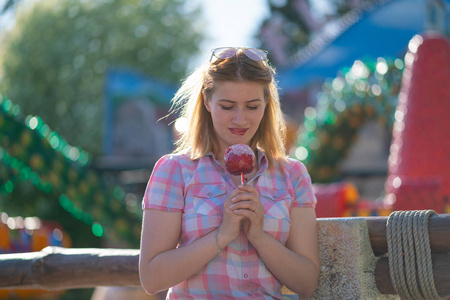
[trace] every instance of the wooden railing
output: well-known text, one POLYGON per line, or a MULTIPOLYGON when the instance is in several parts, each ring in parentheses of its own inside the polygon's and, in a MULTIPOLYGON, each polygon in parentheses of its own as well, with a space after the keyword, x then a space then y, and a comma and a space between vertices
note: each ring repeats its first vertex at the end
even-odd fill
MULTIPOLYGON (((89 288, 99 286, 140 286, 138 271, 139 249, 83 249, 48 247, 39 252, 7 254, 0 255, 0 289, 36 289, 55 290, 79 288, 89 288)), ((429 232, 432 254, 433 270, 436 289, 441 296, 450 296, 450 214, 433 215, 429 222, 429 232)), ((380 257, 387 252, 386 231, 386 217, 366 217, 369 232, 370 242, 375 255, 380 257)), ((375 277, 377 288, 381 294, 395 294, 389 275, 389 265, 387 257, 383 257, 376 262, 375 277)))

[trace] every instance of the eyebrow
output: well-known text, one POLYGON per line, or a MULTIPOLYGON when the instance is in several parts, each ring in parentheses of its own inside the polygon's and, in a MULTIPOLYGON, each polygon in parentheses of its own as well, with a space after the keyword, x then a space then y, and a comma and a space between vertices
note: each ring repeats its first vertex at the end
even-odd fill
MULTIPOLYGON (((226 99, 221 99, 217 101, 219 102, 223 102, 236 103, 237 101, 230 100, 226 99)), ((254 102, 261 102, 262 100, 258 98, 257 99, 253 99, 248 101, 245 101, 246 104, 254 102)))

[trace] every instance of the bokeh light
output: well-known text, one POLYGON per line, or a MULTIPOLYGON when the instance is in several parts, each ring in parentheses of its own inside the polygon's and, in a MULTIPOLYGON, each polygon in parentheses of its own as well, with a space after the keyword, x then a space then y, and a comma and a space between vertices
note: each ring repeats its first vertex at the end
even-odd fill
POLYGON ((303 161, 308 157, 308 150, 304 147, 300 146, 302 147, 297 147, 295 151, 295 155, 298 160, 303 161))
POLYGON ((92 231, 94 235, 98 237, 102 237, 103 235, 103 228, 99 223, 95 222, 94 222, 92 226, 92 231))
POLYGON ((189 124, 188 123, 187 119, 183 117, 179 117, 175 122, 175 130, 180 133, 184 133, 187 129, 189 124))

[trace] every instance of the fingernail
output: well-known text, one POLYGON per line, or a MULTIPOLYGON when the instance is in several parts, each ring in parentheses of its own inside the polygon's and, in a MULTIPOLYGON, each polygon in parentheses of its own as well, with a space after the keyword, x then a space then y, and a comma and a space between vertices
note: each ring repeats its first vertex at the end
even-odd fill
POLYGON ((236 205, 237 204, 234 204, 230 205, 230 208, 234 208, 236 205))

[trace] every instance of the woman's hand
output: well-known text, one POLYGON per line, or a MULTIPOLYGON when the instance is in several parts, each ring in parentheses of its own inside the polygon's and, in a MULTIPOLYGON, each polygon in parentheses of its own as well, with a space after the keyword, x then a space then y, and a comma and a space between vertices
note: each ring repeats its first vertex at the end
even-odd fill
POLYGON ((230 194, 224 203, 223 210, 223 217, 222 222, 218 229, 218 241, 219 245, 222 249, 232 241, 238 237, 240 233, 241 223, 245 216, 237 215, 230 206, 233 205, 232 199, 233 199, 241 192, 238 188, 230 194))
POLYGON ((244 218, 242 223, 245 234, 246 233, 247 237, 250 242, 254 241, 260 238, 264 235, 263 227, 264 215, 264 208, 260 201, 259 193, 255 187, 250 185, 240 185, 237 190, 239 191, 237 195, 232 199, 233 204, 230 207, 236 215, 241 216, 244 218))

